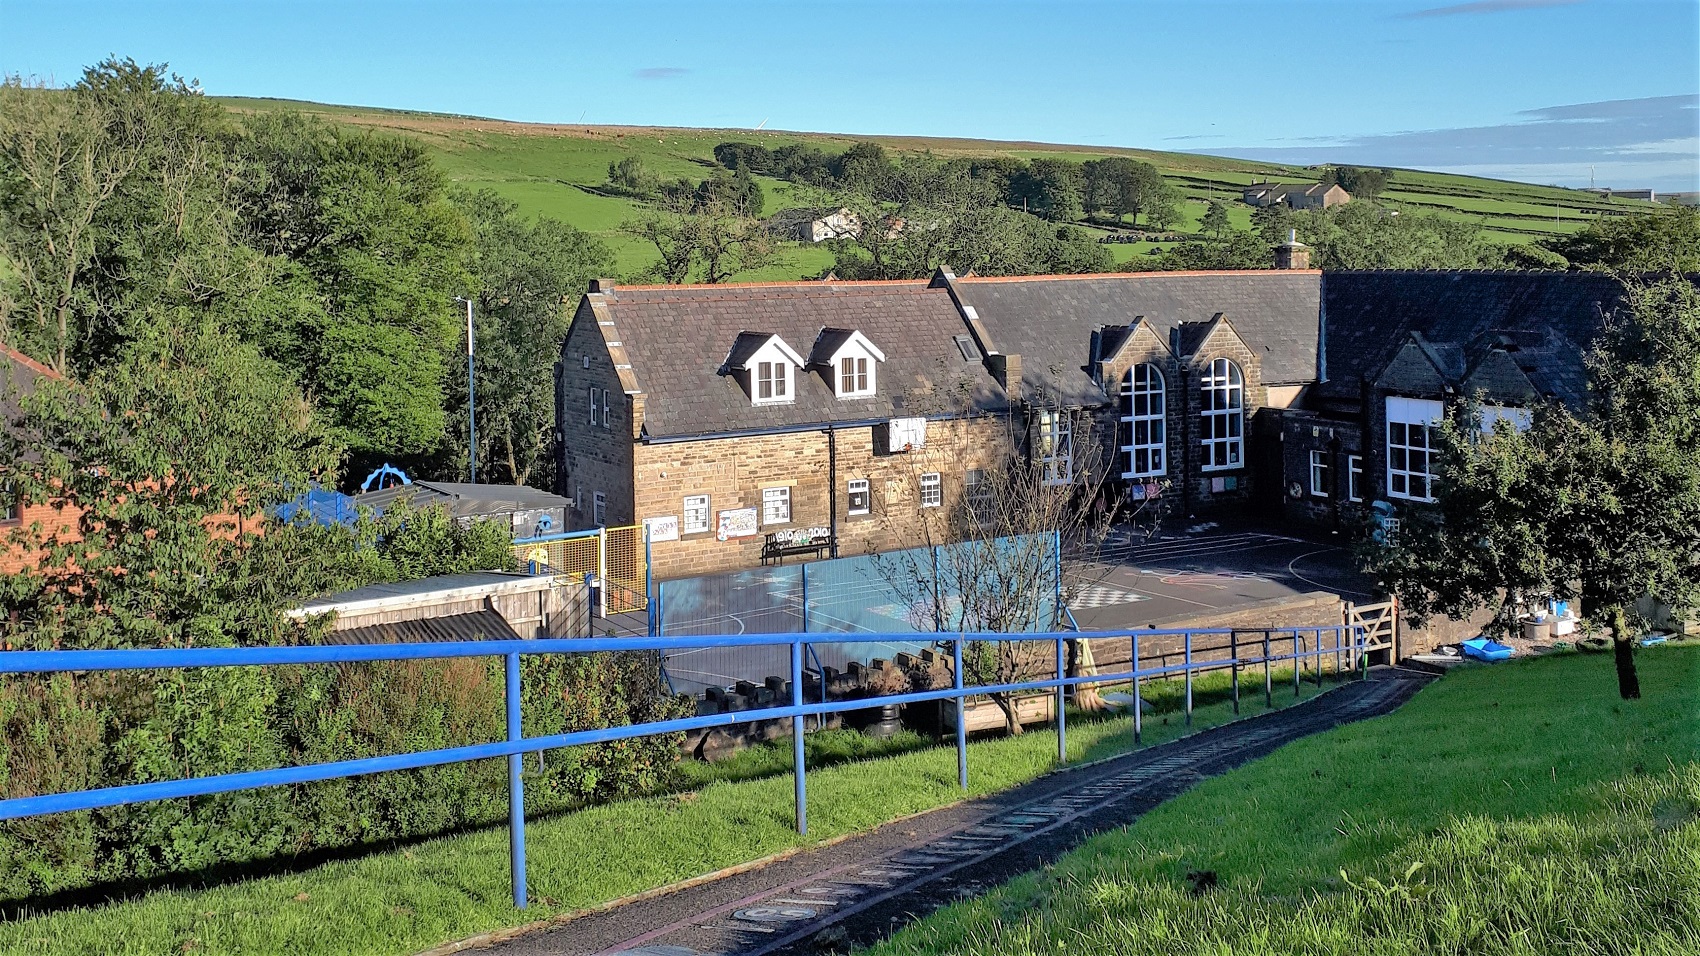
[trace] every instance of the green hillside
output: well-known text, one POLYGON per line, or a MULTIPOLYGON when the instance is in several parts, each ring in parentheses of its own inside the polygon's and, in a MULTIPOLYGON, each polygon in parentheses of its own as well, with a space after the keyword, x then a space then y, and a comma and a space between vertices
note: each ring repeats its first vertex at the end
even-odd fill
MULTIPOLYGON (((1249 228, 1251 208, 1239 203, 1239 188, 1256 181, 1313 182, 1318 174, 1307 168, 1229 158, 1143 150, 943 138, 881 136, 869 137, 770 131, 531 124, 452 115, 337 106, 282 100, 226 98, 222 101, 236 111, 300 110, 338 121, 412 135, 431 145, 449 176, 461 186, 493 189, 531 213, 552 216, 596 234, 615 251, 621 272, 636 272, 655 258, 653 251, 617 228, 642 210, 639 202, 602 192, 609 164, 634 154, 661 177, 703 179, 714 165, 712 150, 717 143, 736 140, 776 147, 805 141, 833 153, 860 139, 871 139, 896 152, 929 152, 942 158, 972 155, 1065 158, 1076 162, 1120 154, 1155 165, 1186 198, 1178 233, 1195 233, 1209 198, 1226 199, 1233 226, 1249 228)), ((1602 214, 1654 208, 1650 202, 1605 198, 1587 191, 1440 173, 1399 170, 1380 204, 1393 208, 1417 210, 1478 223, 1499 243, 1524 243, 1575 230, 1602 214)), ((781 280, 819 275, 833 260, 825 248, 792 246, 771 267, 737 276, 740 281, 781 280)), ((758 176, 766 195, 766 212, 818 202, 823 194, 804 186, 758 176)), ((1165 244, 1144 242, 1110 245, 1117 262, 1125 262, 1165 244)))

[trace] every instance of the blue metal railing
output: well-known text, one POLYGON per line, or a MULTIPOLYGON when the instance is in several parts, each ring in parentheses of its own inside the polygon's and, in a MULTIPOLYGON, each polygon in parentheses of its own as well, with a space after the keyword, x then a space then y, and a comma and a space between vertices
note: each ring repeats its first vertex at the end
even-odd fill
MULTIPOLYGON (((806 774, 803 729, 804 717, 931 701, 954 700, 959 785, 967 789, 965 699, 979 695, 1055 691, 1059 762, 1066 761, 1065 693, 1075 685, 1132 683, 1134 740, 1141 741, 1141 681, 1183 673, 1187 684, 1185 707, 1191 723, 1193 675, 1199 671, 1263 664, 1267 681, 1270 664, 1293 661, 1295 693, 1305 660, 1314 658, 1319 684, 1325 656, 1344 654, 1354 668, 1367 667, 1362 627, 1264 628, 1262 657, 1235 658, 1197 661, 1192 653, 1195 635, 1234 635, 1227 629, 953 635, 953 687, 851 700, 804 702, 802 666, 811 644, 869 640, 870 635, 778 634, 719 636, 549 639, 366 645, 328 645, 221 648, 0 652, 0 674, 14 674, 346 663, 502 656, 505 660, 506 740, 426 751, 0 800, 1 820, 332 779, 501 757, 508 760, 510 800, 510 849, 514 906, 526 907, 522 759, 526 753, 661 734, 789 718, 793 734, 796 828, 807 834, 806 774), (780 706, 533 737, 523 736, 520 706, 520 655, 673 650, 707 647, 760 647, 790 648, 791 704, 780 706), (1055 678, 982 685, 965 684, 963 642, 1045 641, 1055 643, 1055 678), (1070 640, 1132 638, 1132 670, 1067 678, 1065 645, 1070 640), (1185 652, 1181 663, 1140 668, 1139 641, 1154 637, 1181 637, 1185 652), (1272 654, 1270 634, 1290 635, 1292 653, 1272 654)), ((903 639, 914 635, 874 635, 903 639)))

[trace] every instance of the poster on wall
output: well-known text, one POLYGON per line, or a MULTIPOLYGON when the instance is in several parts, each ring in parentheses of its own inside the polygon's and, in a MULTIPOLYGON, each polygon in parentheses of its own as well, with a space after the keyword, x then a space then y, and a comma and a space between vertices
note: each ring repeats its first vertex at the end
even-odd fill
POLYGON ((649 542, 653 543, 660 542, 677 541, 680 537, 680 526, 679 517, 675 515, 647 518, 644 522, 649 542))
POLYGON ((718 513, 718 539, 722 541, 732 538, 751 536, 758 534, 757 508, 746 508, 745 509, 723 510, 718 513))

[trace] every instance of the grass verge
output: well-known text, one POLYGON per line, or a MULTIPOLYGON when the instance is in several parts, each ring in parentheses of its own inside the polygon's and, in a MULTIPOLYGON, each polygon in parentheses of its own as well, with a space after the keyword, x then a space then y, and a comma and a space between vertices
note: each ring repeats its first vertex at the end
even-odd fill
MULTIPOLYGON (((812 763, 836 764, 809 774, 810 838, 793 832, 789 745, 753 749, 719 765, 690 767, 699 788, 656 798, 622 801, 528 823, 528 876, 534 904, 522 912, 509 902, 506 829, 495 828, 430 841, 293 873, 198 889, 161 890, 114 903, 25 916, 0 924, 0 953, 123 956, 146 954, 408 954, 455 939, 542 919, 880 824, 890 819, 950 804, 964 796, 956 786, 954 749, 911 734, 885 741, 832 732, 809 737, 812 763)), ((1056 736, 1047 729, 981 740, 970 743, 970 793, 984 796, 1034 779, 1055 768, 1056 736)), ((1104 758, 1132 747, 1127 717, 1071 715, 1068 736, 1070 761, 1104 758)), ((1180 683, 1169 681, 1146 688, 1155 709, 1144 722, 1148 744, 1182 736, 1180 683)), ((1232 720, 1226 674, 1197 681, 1194 730, 1232 720)), ((1261 673, 1241 682, 1245 715, 1262 711, 1261 673)), ((1277 683, 1275 704, 1294 702, 1289 670, 1286 684, 1277 683)), ((1302 696, 1313 697, 1319 688, 1307 682, 1302 696)))
POLYGON ((1296 742, 1270 757, 1199 786, 1125 829, 1095 838, 1043 873, 1029 874, 982 898, 941 911, 873 951, 881 956, 942 953, 1211 954, 1693 954, 1700 945, 1700 648, 1668 648, 1639 655, 1645 699, 1620 702, 1608 659, 1575 654, 1455 672, 1395 714, 1296 742))

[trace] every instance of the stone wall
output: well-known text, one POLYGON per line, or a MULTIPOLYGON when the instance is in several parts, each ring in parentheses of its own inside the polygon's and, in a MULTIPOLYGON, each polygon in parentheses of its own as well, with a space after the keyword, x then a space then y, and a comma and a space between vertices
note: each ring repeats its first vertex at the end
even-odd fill
POLYGON ((596 526, 595 495, 601 493, 604 499, 602 525, 614 527, 635 523, 632 476, 634 438, 641 427, 641 396, 627 396, 597 318, 588 301, 583 300, 565 341, 556 374, 558 493, 573 499, 568 531, 596 526), (607 395, 608 415, 604 425, 599 402, 595 422, 591 420, 589 402, 591 388, 607 395))
POLYGON ((667 579, 759 566, 764 536, 777 530, 823 527, 836 532, 840 557, 913 547, 944 539, 947 520, 957 512, 969 471, 991 468, 1010 452, 1009 424, 1002 418, 928 420, 925 445, 910 452, 888 453, 884 425, 640 445, 635 447, 635 520, 682 515, 684 496, 709 495, 710 528, 650 546, 655 577, 667 579), (754 508, 760 521, 764 488, 789 490, 790 522, 758 523, 757 534, 720 540, 717 531, 720 512, 754 508), (869 513, 850 515, 849 481, 869 481, 869 513), (920 496, 922 475, 939 474, 943 505, 923 508, 920 496))

